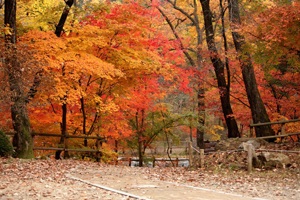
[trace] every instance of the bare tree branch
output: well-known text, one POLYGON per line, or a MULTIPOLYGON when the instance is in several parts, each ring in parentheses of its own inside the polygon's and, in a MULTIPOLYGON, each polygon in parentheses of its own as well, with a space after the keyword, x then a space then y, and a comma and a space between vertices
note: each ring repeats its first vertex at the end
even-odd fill
POLYGON ((187 51, 185 49, 181 40, 176 31, 174 26, 173 25, 170 20, 160 8, 159 7, 157 8, 161 14, 165 19, 170 27, 175 37, 178 41, 180 43, 180 47, 183 52, 184 53, 186 57, 189 61, 192 66, 196 66, 194 61, 187 51))

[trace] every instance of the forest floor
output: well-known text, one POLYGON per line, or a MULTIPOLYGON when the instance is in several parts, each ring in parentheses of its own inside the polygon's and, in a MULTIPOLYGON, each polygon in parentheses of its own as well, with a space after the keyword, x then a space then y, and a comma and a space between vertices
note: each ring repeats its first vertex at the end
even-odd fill
POLYGON ((220 199, 224 200, 253 199, 288 200, 296 200, 300 199, 300 170, 298 165, 291 168, 267 170, 254 170, 250 175, 246 170, 240 169, 236 170, 231 168, 217 168, 219 167, 192 170, 187 168, 179 167, 167 167, 143 168, 123 166, 109 165, 87 161, 71 160, 57 160, 49 159, 43 160, 39 159, 27 160, 8 158, 0 158, 0 200, 27 200, 43 199, 47 200, 58 199, 71 200, 75 199, 82 200, 87 199, 92 200, 96 199, 107 200, 138 199, 99 188, 103 186, 136 195, 142 199, 157 199, 161 200, 166 199, 220 199))

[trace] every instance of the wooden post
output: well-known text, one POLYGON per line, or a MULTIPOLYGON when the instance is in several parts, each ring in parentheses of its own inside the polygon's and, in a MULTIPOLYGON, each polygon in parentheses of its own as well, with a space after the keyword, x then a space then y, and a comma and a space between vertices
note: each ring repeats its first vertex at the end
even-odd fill
POLYGON ((131 166, 131 156, 129 159, 129 166, 131 166))
POLYGON ((253 122, 253 120, 251 120, 250 123, 250 136, 248 137, 253 137, 254 139, 255 136, 254 131, 254 127, 252 126, 251 125, 253 122))
POLYGON ((65 158, 66 152, 67 143, 67 139, 66 135, 63 135, 64 139, 63 148, 64 156, 65 158))
POLYGON ((96 146, 96 147, 98 151, 96 153, 96 161, 99 162, 100 162, 101 158, 100 143, 99 135, 97 135, 96 146))
POLYGON ((200 149, 200 168, 203 168, 204 166, 204 149, 200 149))
POLYGON ((254 127, 251 126, 250 129, 250 137, 254 137, 254 127))
POLYGON ((192 143, 190 140, 189 145, 189 166, 191 167, 193 163, 192 158, 193 160, 192 155, 192 143))
POLYGON ((253 144, 247 144, 246 146, 246 150, 248 153, 247 161, 248 163, 248 172, 251 173, 252 171, 253 165, 252 160, 253 162, 254 148, 252 145, 253 144))
POLYGON ((178 156, 175 161, 175 166, 178 167, 179 165, 179 161, 178 156))
POLYGON ((153 169, 155 166, 155 156, 153 159, 153 169))
POLYGON ((285 133, 285 124, 284 122, 281 126, 281 135, 284 135, 285 133))

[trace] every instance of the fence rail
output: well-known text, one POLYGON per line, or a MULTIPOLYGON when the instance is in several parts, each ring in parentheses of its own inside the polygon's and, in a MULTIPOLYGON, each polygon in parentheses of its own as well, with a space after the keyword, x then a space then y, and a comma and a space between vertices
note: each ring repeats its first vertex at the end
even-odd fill
POLYGON ((300 119, 293 119, 291 120, 285 120, 272 122, 258 123, 254 124, 250 124, 250 127, 262 126, 269 125, 280 124, 284 124, 289 123, 296 122, 300 121, 300 119))
MULTIPOLYGON (((105 140, 105 138, 98 136, 87 136, 69 135, 65 135, 49 133, 32 133, 32 136, 53 137, 63 137, 65 142, 62 145, 61 143, 62 147, 39 147, 34 146, 33 149, 34 150, 46 150, 59 151, 63 151, 64 153, 69 151, 80 152, 87 152, 96 153, 96 157, 97 159, 100 158, 100 152, 101 154, 100 146, 100 142, 106 141, 105 140), (96 148, 98 149, 90 149, 80 148, 76 149, 72 148, 67 148, 67 139, 71 139, 69 138, 85 139, 89 140, 92 139, 96 140, 96 148)), ((12 136, 16 133, 10 132, 5 134, 12 136)), ((33 138, 34 141, 34 137, 33 138)))
POLYGON ((268 136, 259 137, 255 138, 250 138, 253 139, 265 139, 280 138, 289 137, 295 135, 299 136, 300 134, 300 132, 296 132, 298 133, 292 133, 280 135, 268 136))
POLYGON ((254 128, 260 126, 265 126, 270 125, 281 124, 280 131, 280 135, 270 136, 257 137, 257 139, 265 139, 280 138, 289 137, 293 140, 294 139, 290 136, 297 135, 298 139, 299 139, 300 132, 286 134, 285 128, 285 124, 289 123, 298 122, 300 121, 300 119, 293 119, 291 120, 285 120, 272 122, 258 123, 254 124, 250 124, 250 138, 251 136, 253 137, 255 136, 254 132, 254 128))
MULTIPOLYGON (((166 158, 157 158, 153 157, 152 159, 151 157, 152 162, 152 166, 154 167, 157 165, 154 163, 159 162, 169 162, 173 163, 175 167, 178 167, 179 166, 179 162, 182 161, 186 161, 190 162, 189 158, 170 158, 172 159, 166 158)), ((132 166, 132 162, 139 162, 139 158, 135 158, 129 157, 130 158, 122 157, 117 159, 117 165, 119 161, 123 161, 128 162, 128 165, 131 166, 132 166)))

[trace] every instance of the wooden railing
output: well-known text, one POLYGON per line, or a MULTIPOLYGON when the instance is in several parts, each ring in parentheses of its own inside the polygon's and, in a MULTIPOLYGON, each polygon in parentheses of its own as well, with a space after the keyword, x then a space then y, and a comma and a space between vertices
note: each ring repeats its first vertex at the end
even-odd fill
POLYGON ((280 131, 280 135, 271 136, 257 137, 261 139, 265 139, 280 138, 289 137, 293 140, 294 139, 290 136, 297 135, 299 142, 299 138, 300 132, 290 133, 286 133, 285 128, 285 124, 290 123, 296 122, 300 121, 300 119, 293 119, 291 120, 285 120, 273 122, 260 123, 254 124, 250 124, 250 136, 254 137, 252 136, 256 135, 254 133, 254 128, 258 126, 263 126, 270 125, 281 124, 280 131))
MULTIPOLYGON (((53 137, 62 137, 64 138, 64 142, 61 147, 41 147, 35 146, 34 145, 33 150, 53 150, 55 151, 60 150, 65 152, 69 151, 82 152, 89 152, 96 153, 96 157, 99 158, 101 153, 100 148, 100 143, 105 141, 105 138, 98 136, 86 136, 70 135, 66 135, 47 133, 32 133, 33 139, 34 141, 34 136, 53 137), (68 145, 67 144, 69 138, 75 138, 88 139, 86 140, 92 139, 96 140, 96 149, 92 149, 78 148, 75 149, 71 148, 67 148, 68 145)), ((13 133, 5 133, 8 135, 12 136, 15 134, 13 133)))

